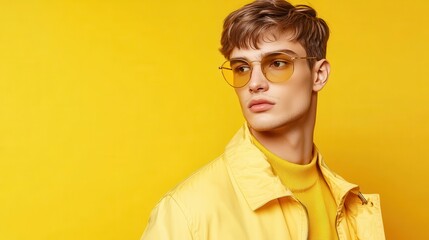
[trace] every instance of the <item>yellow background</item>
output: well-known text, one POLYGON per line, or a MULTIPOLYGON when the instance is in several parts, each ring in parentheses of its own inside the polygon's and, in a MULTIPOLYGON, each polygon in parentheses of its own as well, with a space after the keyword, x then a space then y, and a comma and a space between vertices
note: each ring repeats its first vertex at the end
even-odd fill
MULTIPOLYGON (((198 168, 219 155, 230 138, 243 122, 233 91, 222 79, 216 67, 224 60, 218 51, 222 21, 227 14, 248 1, 219 0, 215 1, 130 1, 65 0, 61 1, 12 1, 0 0, 0 240, 29 239, 138 239, 144 230, 150 211, 165 192, 198 168)), ((316 141, 330 166, 349 180, 360 184, 364 192, 377 192, 381 194, 386 234, 389 239, 425 239, 429 237, 426 225, 429 196, 428 176, 429 96, 429 35, 428 30, 429 10, 427 1, 377 1, 311 0, 303 3, 313 5, 332 28, 327 55, 333 65, 329 85, 320 93, 316 141)))

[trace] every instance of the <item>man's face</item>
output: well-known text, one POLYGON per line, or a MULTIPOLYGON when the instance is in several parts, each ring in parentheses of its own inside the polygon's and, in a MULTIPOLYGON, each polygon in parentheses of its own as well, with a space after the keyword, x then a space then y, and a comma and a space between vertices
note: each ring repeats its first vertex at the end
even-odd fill
MULTIPOLYGON (((290 78, 282 82, 271 82, 263 75, 259 62, 254 62, 251 78, 247 84, 243 87, 234 89, 239 99, 243 114, 247 121, 252 132, 268 132, 293 128, 307 121, 309 117, 314 117, 310 111, 313 98, 317 97, 313 89, 313 84, 316 72, 310 68, 306 60, 302 59, 294 61, 294 71, 290 78)), ((237 58, 246 58, 249 62, 256 61, 260 61, 263 55, 272 52, 276 52, 285 50, 289 50, 291 56, 306 57, 306 51, 298 42, 290 41, 287 34, 278 35, 276 41, 266 42, 261 41, 259 45, 259 49, 241 49, 235 48, 231 54, 230 59, 237 58)))

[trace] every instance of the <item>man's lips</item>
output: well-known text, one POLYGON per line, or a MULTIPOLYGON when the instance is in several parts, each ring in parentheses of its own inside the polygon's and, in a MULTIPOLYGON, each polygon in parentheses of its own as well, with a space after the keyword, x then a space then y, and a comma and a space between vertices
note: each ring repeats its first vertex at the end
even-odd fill
POLYGON ((248 107, 250 110, 251 111, 256 113, 258 112, 262 112, 266 111, 270 109, 275 105, 273 102, 263 99, 256 99, 249 102, 248 107))

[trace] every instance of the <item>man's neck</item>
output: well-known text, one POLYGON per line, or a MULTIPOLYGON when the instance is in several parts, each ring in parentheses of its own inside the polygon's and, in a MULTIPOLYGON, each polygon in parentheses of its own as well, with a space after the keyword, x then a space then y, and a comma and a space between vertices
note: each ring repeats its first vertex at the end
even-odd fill
POLYGON ((293 163, 300 164, 308 164, 311 160, 313 156, 313 132, 305 129, 291 129, 290 131, 266 132, 257 132, 250 129, 254 137, 266 148, 273 153, 281 158, 293 163))

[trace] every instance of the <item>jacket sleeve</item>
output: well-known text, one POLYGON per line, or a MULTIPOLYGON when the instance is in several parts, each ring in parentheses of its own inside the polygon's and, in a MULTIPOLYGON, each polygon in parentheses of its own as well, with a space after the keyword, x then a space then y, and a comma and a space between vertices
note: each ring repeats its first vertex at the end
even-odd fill
POLYGON ((175 199, 168 195, 163 198, 153 210, 150 217, 149 221, 141 240, 167 240, 174 239, 187 240, 193 239, 189 226, 188 221, 181 208, 175 200, 175 199))

